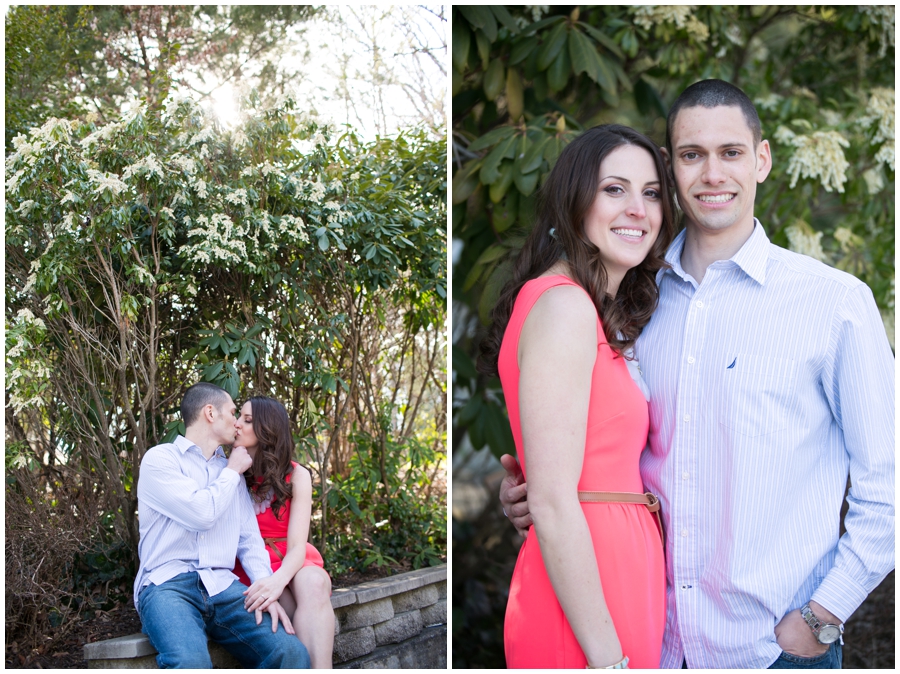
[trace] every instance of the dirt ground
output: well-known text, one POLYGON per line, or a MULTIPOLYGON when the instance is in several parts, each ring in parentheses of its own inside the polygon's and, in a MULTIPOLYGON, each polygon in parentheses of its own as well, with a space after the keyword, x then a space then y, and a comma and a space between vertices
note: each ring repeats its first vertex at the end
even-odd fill
MULTIPOLYGON (((30 652, 22 652, 15 641, 6 645, 5 668, 70 669, 85 669, 89 665, 84 659, 84 646, 88 643, 130 635, 141 631, 141 623, 134 606, 130 603, 107 612, 97 611, 94 617, 71 627, 67 634, 44 653, 30 652)), ((411 570, 407 568, 383 568, 363 572, 351 572, 333 579, 333 589, 356 585, 360 583, 411 570)))

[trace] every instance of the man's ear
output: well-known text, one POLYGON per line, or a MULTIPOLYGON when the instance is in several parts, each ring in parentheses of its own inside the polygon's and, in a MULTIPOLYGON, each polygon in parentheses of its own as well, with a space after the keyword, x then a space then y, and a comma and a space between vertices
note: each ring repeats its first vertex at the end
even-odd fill
POLYGON ((215 406, 212 404, 208 404, 203 407, 202 414, 204 418, 210 423, 215 422, 215 406))
POLYGON ((770 146, 767 140, 761 140, 756 149, 757 170, 756 183, 763 183, 771 171, 773 162, 771 150, 770 146))
POLYGON ((671 171, 672 169, 671 162, 671 158, 667 148, 663 146, 659 148, 660 152, 664 159, 667 168, 671 171))

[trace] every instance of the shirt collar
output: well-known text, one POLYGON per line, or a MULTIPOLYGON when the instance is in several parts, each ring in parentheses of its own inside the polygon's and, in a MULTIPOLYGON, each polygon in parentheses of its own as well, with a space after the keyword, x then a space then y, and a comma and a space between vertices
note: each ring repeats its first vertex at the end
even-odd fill
MULTIPOLYGON (((736 265, 761 285, 765 285, 765 276, 768 253, 770 243, 760 222, 754 217, 754 228, 751 235, 735 255, 728 261, 736 265)), ((686 236, 686 228, 678 234, 666 253, 665 259, 671 265, 671 269, 660 270, 657 277, 657 284, 661 281, 662 277, 668 272, 675 274, 684 280, 689 276, 680 264, 686 236)))
MULTIPOLYGON (((182 435, 178 435, 173 443, 180 451, 184 455, 190 448, 196 448, 202 455, 202 451, 200 447, 193 443, 182 435)), ((226 458, 223 448, 219 445, 214 452, 212 458, 218 457, 222 458, 226 458)))

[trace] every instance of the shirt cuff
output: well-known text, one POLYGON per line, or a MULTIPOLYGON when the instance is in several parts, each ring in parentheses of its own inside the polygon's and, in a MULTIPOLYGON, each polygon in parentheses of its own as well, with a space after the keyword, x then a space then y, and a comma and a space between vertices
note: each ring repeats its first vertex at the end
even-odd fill
POLYGON ((224 477, 230 482, 234 482, 242 478, 241 474, 231 469, 226 466, 220 473, 220 477, 224 477))
POLYGON ((810 600, 815 601, 840 619, 843 624, 868 596, 869 592, 858 582, 850 576, 841 568, 833 567, 813 594, 810 600))

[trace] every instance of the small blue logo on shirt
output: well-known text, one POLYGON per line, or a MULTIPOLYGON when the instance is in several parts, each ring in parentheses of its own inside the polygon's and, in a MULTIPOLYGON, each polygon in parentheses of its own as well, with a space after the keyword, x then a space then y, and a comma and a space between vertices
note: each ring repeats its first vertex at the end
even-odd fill
POLYGON ((726 369, 732 369, 735 367, 736 361, 736 356, 735 358, 732 362, 726 369))

